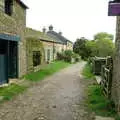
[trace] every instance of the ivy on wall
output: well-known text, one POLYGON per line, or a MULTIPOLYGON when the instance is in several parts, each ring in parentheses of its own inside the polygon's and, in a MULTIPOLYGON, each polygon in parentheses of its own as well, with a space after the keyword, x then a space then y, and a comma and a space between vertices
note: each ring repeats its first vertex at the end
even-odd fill
POLYGON ((45 59, 44 55, 45 57, 44 52, 44 48, 42 43, 38 38, 32 37, 27 37, 26 40, 26 49, 27 63, 27 72, 32 72, 34 70, 33 59, 33 52, 36 51, 40 51, 41 55, 41 59, 40 62, 41 64, 44 63, 44 57, 45 59))

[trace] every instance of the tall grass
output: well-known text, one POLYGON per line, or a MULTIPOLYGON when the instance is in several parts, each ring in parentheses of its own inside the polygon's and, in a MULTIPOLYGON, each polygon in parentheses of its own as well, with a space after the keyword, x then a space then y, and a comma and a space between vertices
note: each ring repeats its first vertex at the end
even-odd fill
MULTIPOLYGON (((88 106, 88 107, 91 111, 96 113, 96 115, 108 117, 114 117, 115 119, 116 120, 120 120, 120 118, 118 114, 116 113, 114 103, 103 95, 103 92, 102 87, 95 82, 93 82, 94 84, 88 86, 87 91, 88 96, 86 101, 88 106)), ((92 72, 92 67, 91 65, 87 63, 84 68, 82 73, 85 78, 85 79, 89 79, 91 80, 91 84, 93 80, 94 81, 93 79, 95 79, 95 75, 92 72)))
POLYGON ((87 63, 84 68, 82 72, 83 76, 87 79, 91 79, 95 78, 95 76, 92 72, 92 68, 90 64, 88 63, 87 63))
POLYGON ((69 63, 62 61, 57 61, 55 62, 54 62, 48 65, 44 68, 40 70, 37 72, 33 72, 24 76, 25 78, 26 79, 32 81, 37 81, 41 80, 50 75, 51 75, 56 72, 68 66, 69 65, 71 65, 69 63))
POLYGON ((27 87, 25 86, 14 84, 13 84, 9 85, 10 86, 0 88, 0 94, 1 100, 0 98, 0 103, 7 100, 10 100, 15 96, 21 93, 25 90, 26 90, 27 87))
POLYGON ((103 116, 113 116, 115 115, 115 111, 114 107, 115 109, 113 102, 106 98, 103 94, 103 92, 101 86, 96 84, 97 85, 92 85, 88 87, 88 100, 87 98, 88 107, 98 115, 103 116))
MULTIPOLYGON (((68 66, 70 64, 62 61, 57 61, 48 65, 43 69, 37 72, 34 72, 24 76, 25 78, 31 81, 38 81, 43 79, 49 75, 50 75, 68 66)), ((27 86, 27 85, 23 83, 25 82, 24 80, 22 84, 18 85, 19 84, 12 84, 6 87, 0 88, 0 103, 1 103, 7 100, 11 100, 14 96, 16 96, 21 93, 22 93, 29 87, 31 86, 27 86)))

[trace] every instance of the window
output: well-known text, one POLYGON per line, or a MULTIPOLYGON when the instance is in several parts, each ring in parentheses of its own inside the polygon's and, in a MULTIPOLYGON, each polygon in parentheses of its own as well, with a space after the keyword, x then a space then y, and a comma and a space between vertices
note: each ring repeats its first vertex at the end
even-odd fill
POLYGON ((33 51, 33 66, 37 66, 41 64, 41 55, 40 51, 33 51))
POLYGON ((47 52, 47 61, 50 61, 50 49, 48 49, 47 52))
POLYGON ((13 7, 13 0, 5 0, 5 13, 11 16, 12 15, 13 7))

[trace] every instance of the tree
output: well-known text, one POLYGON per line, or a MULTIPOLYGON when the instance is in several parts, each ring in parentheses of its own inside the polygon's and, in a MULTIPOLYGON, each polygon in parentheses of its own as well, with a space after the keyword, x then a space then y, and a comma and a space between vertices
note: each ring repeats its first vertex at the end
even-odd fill
POLYGON ((99 32, 101 33, 96 33, 98 34, 94 35, 94 40, 97 40, 95 41, 100 40, 104 40, 102 39, 106 40, 105 39, 109 40, 113 40, 113 38, 114 38, 112 34, 109 34, 105 32, 99 32))
POLYGON ((97 56, 97 50, 96 41, 92 40, 90 40, 86 42, 86 47, 88 52, 89 50, 89 54, 88 57, 92 57, 97 56))
POLYGON ((111 40, 105 39, 100 39, 102 40, 97 40, 96 43, 97 52, 97 56, 104 57, 108 56, 112 56, 114 52, 114 44, 111 40))
POLYGON ((81 56, 82 59, 86 59, 87 58, 89 53, 88 52, 86 48, 86 44, 85 46, 87 40, 88 39, 86 39, 83 37, 79 38, 81 39, 77 39, 73 46, 73 51, 81 56))
POLYGON ((73 46, 73 48, 74 52, 80 54, 83 59, 87 59, 87 58, 96 56, 101 57, 112 56, 114 52, 114 46, 113 39, 113 35, 103 32, 99 33, 98 33, 94 36, 94 40, 88 40, 83 37, 79 39, 77 39, 73 46))
POLYGON ((91 51, 91 55, 89 56, 97 56, 101 57, 112 56, 114 51, 114 50, 113 35, 103 32, 99 33, 98 33, 94 36, 94 40, 90 41, 87 42, 86 47, 90 49, 91 51))

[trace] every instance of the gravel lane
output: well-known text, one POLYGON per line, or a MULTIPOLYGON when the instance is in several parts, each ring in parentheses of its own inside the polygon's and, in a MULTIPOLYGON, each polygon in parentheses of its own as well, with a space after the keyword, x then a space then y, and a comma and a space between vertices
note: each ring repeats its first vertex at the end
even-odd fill
POLYGON ((19 95, 12 100, 4 103, 5 104, 0 105, 0 120, 91 120, 88 113, 85 109, 84 102, 85 97, 84 90, 85 85, 84 84, 83 79, 80 73, 85 64, 85 62, 81 62, 70 66, 49 77, 44 80, 39 82, 20 95, 19 95))

